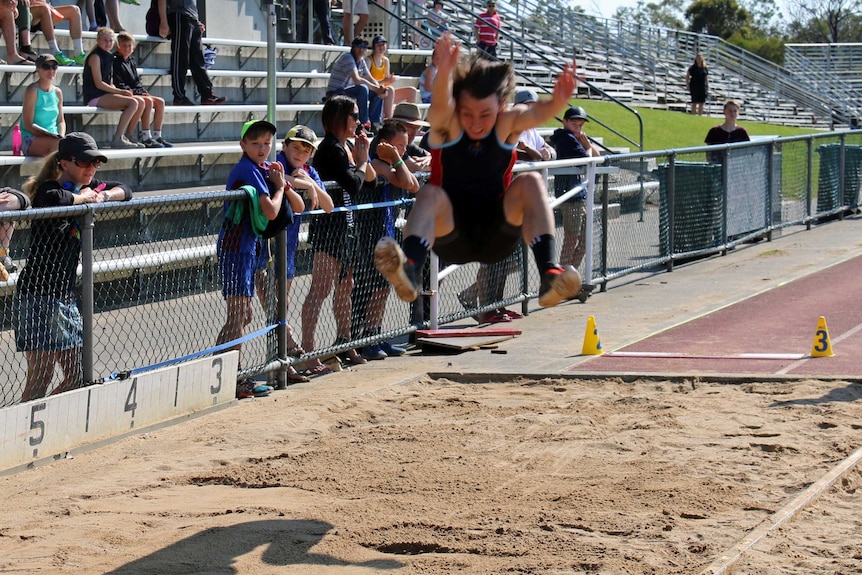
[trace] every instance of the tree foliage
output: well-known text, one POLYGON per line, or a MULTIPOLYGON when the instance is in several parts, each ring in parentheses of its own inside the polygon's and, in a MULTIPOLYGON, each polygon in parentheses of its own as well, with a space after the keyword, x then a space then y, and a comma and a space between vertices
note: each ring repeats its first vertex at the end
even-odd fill
POLYGON ((787 9, 791 18, 788 28, 789 35, 795 42, 822 42, 833 43, 862 41, 862 0, 786 0, 787 9))
POLYGON ((748 11, 742 7, 734 0, 695 0, 685 11, 684 15, 689 22, 689 30, 698 33, 705 33, 727 39, 743 27, 749 24, 751 17, 748 11))
POLYGON ((623 22, 636 24, 657 26, 674 29, 683 29, 684 25, 681 17, 684 0, 662 0, 658 2, 647 2, 639 0, 635 7, 619 7, 612 17, 623 22))

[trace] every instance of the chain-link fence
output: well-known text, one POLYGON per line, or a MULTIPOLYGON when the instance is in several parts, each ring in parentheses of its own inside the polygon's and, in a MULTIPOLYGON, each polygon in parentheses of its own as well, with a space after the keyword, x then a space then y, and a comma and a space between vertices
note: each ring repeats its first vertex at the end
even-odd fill
MULTIPOLYGON (((33 362, 31 352, 19 352, 21 320, 28 313, 35 331, 68 337, 63 328, 70 307, 22 300, 20 281, 25 268, 45 269, 44 254, 78 266, 64 268, 74 288, 53 298, 62 304, 77 300, 85 333, 72 355, 52 354, 48 391, 61 387, 66 369, 79 370, 78 379, 90 383, 217 351, 238 342, 215 345, 227 318, 227 307, 221 291, 216 244, 225 202, 243 198, 244 192, 212 192, 136 199, 127 202, 0 213, 0 228, 16 225, 9 249, 12 272, 0 285, 0 304, 3 382, 0 386, 0 407, 20 403, 33 362), (80 233, 81 255, 35 249, 34 226, 46 221, 63 233, 80 233)), ((514 171, 541 170, 554 197, 554 179, 578 175, 567 194, 556 198, 557 244, 562 260, 578 266, 588 288, 637 271, 670 268, 674 262, 726 251, 738 243, 779 233, 782 227, 829 220, 858 207, 862 168, 862 132, 755 141, 747 144, 518 165, 514 171)), ((429 268, 423 276, 427 293, 412 305, 399 301, 373 268, 373 247, 391 221, 398 236, 413 201, 408 196, 352 207, 349 251, 335 249, 345 239, 326 234, 328 218, 345 217, 343 207, 330 216, 319 211, 305 212, 285 234, 262 244, 251 318, 242 336, 241 375, 248 376, 403 335, 436 322, 443 324, 520 302, 536 295, 540 278, 524 246, 501 264, 450 266, 440 261, 442 280, 433 287, 429 268)))

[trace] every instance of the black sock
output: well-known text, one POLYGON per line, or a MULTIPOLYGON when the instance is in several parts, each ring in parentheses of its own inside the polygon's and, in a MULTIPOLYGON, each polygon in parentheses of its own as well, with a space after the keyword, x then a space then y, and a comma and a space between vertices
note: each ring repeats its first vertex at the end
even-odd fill
POLYGON ((553 257, 556 252, 555 245, 555 237, 550 234, 545 234, 536 237, 530 242, 530 246, 533 252, 536 263, 541 275, 550 268, 557 267, 553 257))
POLYGON ((402 248, 407 259, 417 270, 421 270, 427 256, 429 244, 424 238, 414 235, 410 235, 403 240, 402 248))

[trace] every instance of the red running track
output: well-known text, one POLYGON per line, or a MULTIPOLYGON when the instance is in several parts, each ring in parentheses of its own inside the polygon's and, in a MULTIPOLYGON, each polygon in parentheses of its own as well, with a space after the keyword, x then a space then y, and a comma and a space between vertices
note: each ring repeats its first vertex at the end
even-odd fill
POLYGON ((862 372, 862 255, 759 294, 603 355, 595 356, 572 367, 570 371, 607 372, 759 374, 784 374, 834 376, 859 376, 862 372), (826 319, 830 344, 835 356, 810 358, 820 315, 826 319), (745 359, 740 354, 771 354, 805 356, 801 359, 776 358, 764 359, 745 359), (614 356, 615 352, 636 353, 636 356, 614 356), (657 357, 650 354, 680 356, 685 357, 657 357))

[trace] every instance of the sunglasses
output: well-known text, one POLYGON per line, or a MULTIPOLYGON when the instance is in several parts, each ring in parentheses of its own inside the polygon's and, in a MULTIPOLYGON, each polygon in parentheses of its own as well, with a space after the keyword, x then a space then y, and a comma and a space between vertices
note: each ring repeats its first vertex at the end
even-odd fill
POLYGON ((82 168, 94 167, 98 169, 101 165, 102 161, 98 159, 90 160, 86 160, 72 159, 73 162, 77 167, 82 168))
POLYGON ((349 114, 354 120, 358 121, 359 119, 359 113, 357 112, 352 112, 349 114))
POLYGON ((48 63, 40 65, 42 66, 39 67, 44 70, 57 70, 59 66, 57 63, 48 63))

